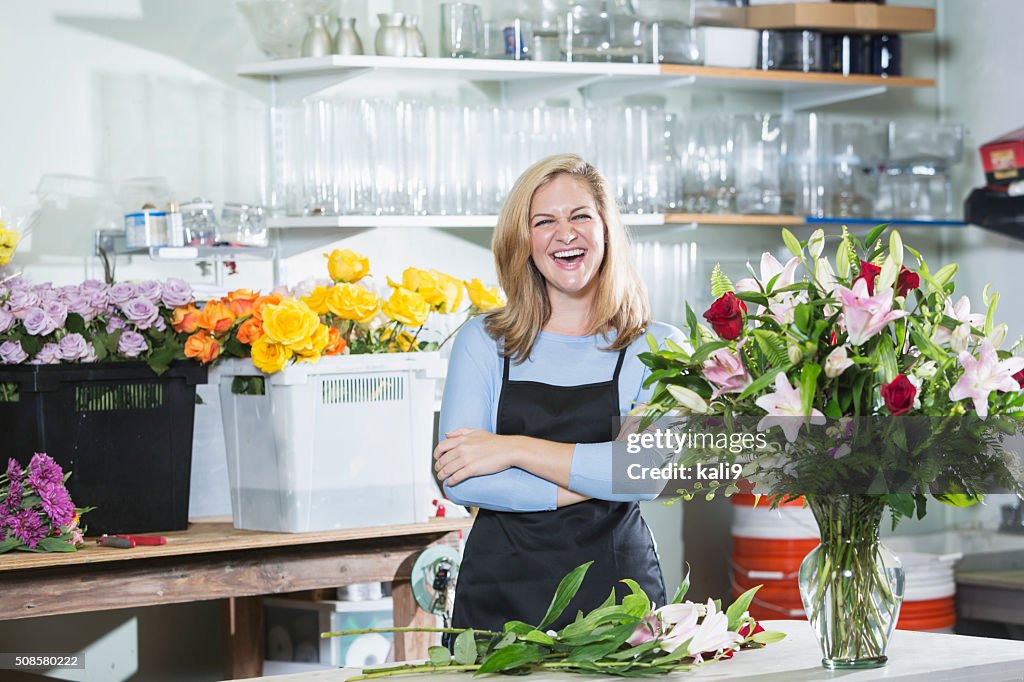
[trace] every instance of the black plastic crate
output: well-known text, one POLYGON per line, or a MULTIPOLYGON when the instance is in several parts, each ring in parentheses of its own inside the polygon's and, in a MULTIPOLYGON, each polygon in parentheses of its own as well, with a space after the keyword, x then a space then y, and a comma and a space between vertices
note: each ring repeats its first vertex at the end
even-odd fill
POLYGON ((3 461, 12 456, 25 466, 35 452, 45 452, 72 474, 67 485, 77 507, 97 507, 82 518, 89 535, 180 530, 187 528, 196 385, 207 381, 207 368, 191 361, 177 362, 159 377, 142 362, 0 366, 0 381, 18 384, 17 401, 0 399, 0 429, 3 461))

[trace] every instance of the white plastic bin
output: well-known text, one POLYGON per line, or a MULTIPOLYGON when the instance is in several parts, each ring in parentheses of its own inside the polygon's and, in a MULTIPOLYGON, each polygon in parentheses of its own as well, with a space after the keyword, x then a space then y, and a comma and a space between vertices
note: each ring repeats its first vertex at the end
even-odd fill
POLYGON ((437 352, 329 356, 315 364, 298 363, 272 375, 264 375, 248 360, 230 360, 220 364, 219 381, 234 526, 239 529, 293 532, 329 530, 427 521, 434 511, 432 500, 441 496, 432 473, 432 455, 435 382, 444 375, 445 363, 437 352), (232 392, 232 380, 238 376, 265 376, 265 395, 237 395, 232 392))

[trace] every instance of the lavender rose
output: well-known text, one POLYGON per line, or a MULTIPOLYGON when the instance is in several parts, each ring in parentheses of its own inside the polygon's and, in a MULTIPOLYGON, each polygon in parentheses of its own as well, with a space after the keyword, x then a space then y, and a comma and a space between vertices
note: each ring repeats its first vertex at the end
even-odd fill
POLYGON ((107 322, 106 331, 108 333, 112 333, 117 330, 126 328, 126 322, 122 318, 116 317, 110 317, 107 322))
POLYGON ((126 330, 120 335, 117 348, 118 352, 130 358, 137 357, 149 349, 146 341, 142 334, 130 330, 126 330))
POLYGON ((36 307, 31 307, 26 311, 23 321, 26 330, 29 334, 38 336, 52 333, 57 328, 52 319, 42 308, 36 307))
POLYGON ((108 287, 106 284, 98 280, 93 279, 89 279, 84 281, 79 285, 82 290, 97 291, 106 291, 108 287))
POLYGON ((62 359, 66 361, 72 361, 85 358, 88 350, 91 346, 80 333, 72 333, 63 337, 58 344, 59 351, 62 359))
POLYGON ((0 333, 6 332, 14 326, 16 319, 12 313, 4 307, 0 307, 0 333))
POLYGON ((62 360, 61 352, 57 343, 46 343, 40 350, 32 360, 30 364, 59 364, 62 360))
POLYGON ((145 298, 140 297, 131 299, 131 300, 121 306, 122 310, 129 321, 136 325, 140 329, 147 329, 153 326, 159 318, 159 309, 149 300, 145 298))
POLYGON ((121 305, 136 297, 136 287, 129 283, 119 283, 112 286, 107 292, 109 301, 114 304, 121 305))
POLYGON ((163 287, 160 282, 151 280, 139 283, 136 287, 136 296, 149 300, 152 304, 158 304, 161 300, 163 287))
POLYGON ((173 278, 167 280, 163 286, 162 300, 165 305, 172 308, 186 305, 193 300, 193 291, 190 285, 182 280, 173 278))
POLYGON ((83 363, 92 363, 97 361, 98 359, 97 353, 95 347, 92 343, 87 343, 87 346, 85 354, 81 359, 83 363))
POLYGON ((97 311, 103 311, 109 304, 108 293, 106 289, 100 290, 82 290, 87 293, 90 305, 97 311))
POLYGON ((51 300, 45 302, 42 307, 52 322, 55 329, 63 327, 66 321, 68 310, 68 306, 63 302, 59 300, 51 300))
POLYGON ((80 315, 84 321, 88 322, 96 318, 99 311, 93 306, 88 293, 76 290, 68 295, 67 302, 68 312, 80 315))
POLYGON ((5 341, 0 346, 0 363, 7 364, 18 364, 23 362, 29 357, 23 349, 20 341, 5 341))
POLYGON ((12 287, 10 293, 7 303, 12 312, 24 311, 28 309, 39 305, 40 301, 39 297, 31 287, 12 287))

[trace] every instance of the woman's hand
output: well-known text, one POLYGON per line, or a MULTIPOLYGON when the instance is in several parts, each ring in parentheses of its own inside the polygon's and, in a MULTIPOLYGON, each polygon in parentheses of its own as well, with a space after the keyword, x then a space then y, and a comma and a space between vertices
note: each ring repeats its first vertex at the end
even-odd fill
POLYGON ((434 451, 435 469, 439 480, 453 486, 471 477, 497 473, 514 465, 514 444, 517 436, 498 435, 479 429, 460 428, 446 434, 446 439, 440 442, 434 451))

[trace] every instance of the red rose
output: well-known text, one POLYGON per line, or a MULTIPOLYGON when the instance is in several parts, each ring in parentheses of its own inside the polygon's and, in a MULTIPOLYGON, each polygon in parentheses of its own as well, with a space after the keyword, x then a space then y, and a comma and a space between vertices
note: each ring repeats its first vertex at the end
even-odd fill
POLYGON ((880 273, 881 268, 869 262, 861 261, 860 266, 861 266, 859 275, 854 279, 854 283, 858 280, 862 280, 866 281, 868 294, 873 296, 875 281, 880 273))
POLYGON ((760 624, 755 622, 752 632, 749 623, 742 626, 737 632, 738 635, 745 639, 753 635, 764 631, 764 628, 760 624))
POLYGON ((1011 376, 1016 380, 1021 388, 1024 389, 1024 369, 1011 376))
POLYGON ((904 414, 912 409, 917 389, 904 374, 899 374, 891 383, 881 385, 881 394, 886 406, 892 415, 896 416, 904 414))
POLYGON ((910 290, 918 289, 920 285, 920 279, 918 274, 902 266, 896 282, 895 292, 896 296, 906 296, 910 290))
POLYGON ((727 292, 713 303, 703 316, 711 325, 714 330, 722 339, 733 340, 740 336, 743 323, 743 316, 747 310, 745 304, 731 292, 727 292))

